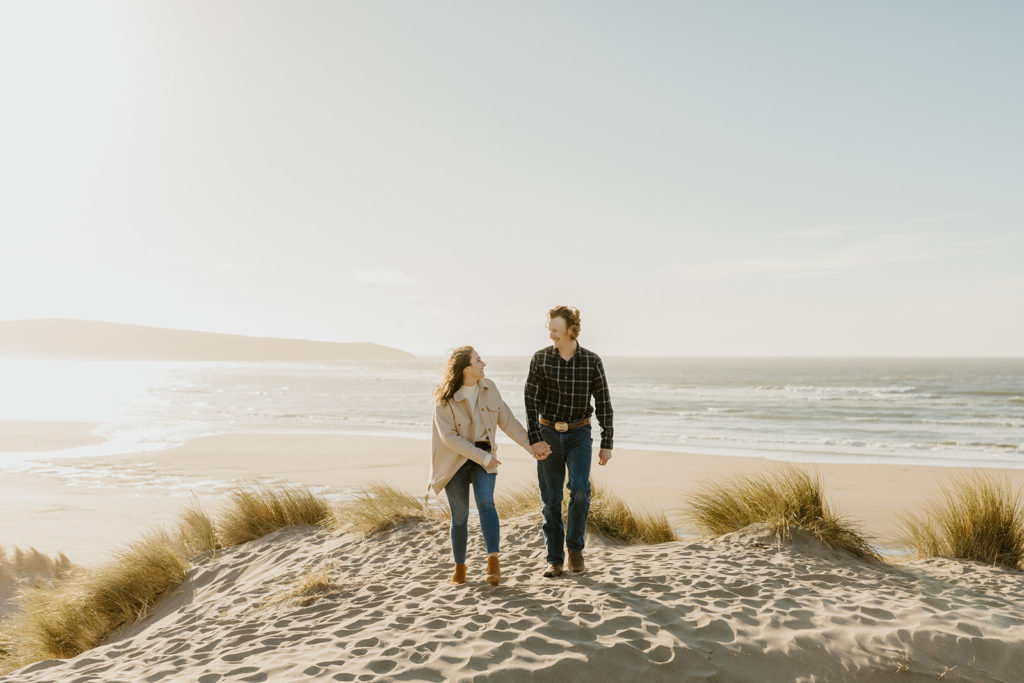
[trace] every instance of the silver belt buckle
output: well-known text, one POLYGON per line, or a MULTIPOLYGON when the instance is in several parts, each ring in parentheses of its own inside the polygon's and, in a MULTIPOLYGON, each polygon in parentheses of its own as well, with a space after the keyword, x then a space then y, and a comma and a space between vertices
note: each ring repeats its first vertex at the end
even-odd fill
POLYGON ((559 432, 564 432, 568 431, 569 426, 567 422, 556 422, 554 425, 555 430, 559 432))

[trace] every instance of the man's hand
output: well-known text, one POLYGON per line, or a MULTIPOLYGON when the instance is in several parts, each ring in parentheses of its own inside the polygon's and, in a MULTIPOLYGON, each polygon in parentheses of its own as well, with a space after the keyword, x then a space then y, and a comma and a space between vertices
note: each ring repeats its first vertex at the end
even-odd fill
POLYGON ((551 452, 550 446, 544 440, 531 445, 532 454, 535 459, 540 460, 544 460, 551 452))
POLYGON ((497 467, 502 464, 497 458, 497 457, 492 455, 491 459, 488 465, 485 469, 488 471, 492 471, 497 469, 497 467))
POLYGON ((612 449, 600 449, 599 454, 599 466, 605 466, 612 457, 612 449))

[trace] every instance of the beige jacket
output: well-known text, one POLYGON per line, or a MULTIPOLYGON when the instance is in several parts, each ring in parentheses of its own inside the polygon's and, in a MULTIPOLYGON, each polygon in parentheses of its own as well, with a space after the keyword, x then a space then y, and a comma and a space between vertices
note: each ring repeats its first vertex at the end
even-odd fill
MULTIPOLYGON (((497 455, 496 431, 498 427, 527 451, 532 453, 527 431, 515 417, 506 403, 502 399, 494 382, 487 378, 480 380, 475 415, 471 415, 469 403, 460 387, 448 404, 436 403, 434 408, 432 438, 432 463, 428 490, 437 496, 468 458, 486 468, 490 466, 493 456, 497 455), (478 440, 488 440, 492 446, 491 453, 475 447, 469 437, 474 431, 481 435, 478 440), (471 429, 474 420, 481 420, 482 429, 476 430, 471 429)), ((497 468, 488 470, 494 472, 497 468)))

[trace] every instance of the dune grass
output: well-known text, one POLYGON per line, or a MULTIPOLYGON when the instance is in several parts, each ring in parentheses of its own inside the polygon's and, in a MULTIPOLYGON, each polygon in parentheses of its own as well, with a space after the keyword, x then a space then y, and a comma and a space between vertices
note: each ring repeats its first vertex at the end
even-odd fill
POLYGON ((665 514, 661 512, 643 512, 632 508, 609 490, 591 482, 591 504, 586 529, 610 539, 624 543, 658 544, 677 540, 674 532, 665 514))
POLYGON ((213 552, 223 547, 215 520, 210 515, 197 501, 186 509, 181 515, 177 528, 177 538, 181 553, 187 557, 192 557, 204 552, 213 552))
MULTIPOLYGON (((609 490, 591 481, 591 502, 587 525, 587 530, 618 542, 654 544, 677 540, 665 514, 643 512, 632 508, 609 490)), ((542 507, 539 489, 535 483, 520 487, 498 497, 495 502, 500 517, 509 518, 532 513, 540 515, 542 507)), ((563 494, 563 515, 568 505, 569 494, 567 490, 563 494)))
POLYGON ((495 499, 495 503, 500 519, 511 518, 533 513, 540 515, 542 510, 541 498, 537 484, 523 484, 509 491, 498 494, 495 499))
POLYGON ((804 528, 827 547, 843 550, 863 559, 881 559, 856 525, 835 514, 824 498, 820 477, 794 467, 785 467, 775 472, 754 476, 741 476, 725 483, 711 483, 685 500, 685 510, 688 517, 703 531, 716 536, 739 530, 751 524, 763 523, 774 529, 782 539, 788 539, 790 527, 804 528))
POLYGON ((941 486, 939 497, 927 503, 922 512, 915 514, 906 513, 900 516, 901 540, 916 551, 920 557, 943 557, 972 560, 1014 569, 1024 568, 1024 508, 1021 504, 1021 492, 1014 493, 1006 479, 998 479, 986 473, 975 472, 968 475, 953 476, 941 486))
POLYGON ((10 553, 0 546, 0 580, 10 580, 28 575, 50 578, 58 576, 72 566, 70 560, 62 554, 54 556, 48 556, 34 548, 22 549, 17 547, 10 553))
MULTIPOLYGON (((232 492, 217 521, 196 504, 184 511, 173 533, 155 532, 127 546, 109 562, 94 569, 65 569, 60 559, 51 562, 61 570, 55 580, 24 588, 19 597, 19 611, 6 621, 0 633, 0 674, 40 659, 72 657, 99 644, 107 633, 143 618, 151 606, 182 583, 190 566, 190 559, 201 553, 247 542, 283 527, 302 524, 326 524, 330 517, 329 505, 325 499, 302 488, 245 486, 232 492)), ((34 558, 17 556, 13 562, 28 562, 34 558)))
POLYGON ((165 534, 156 533, 130 545, 116 555, 114 560, 96 569, 76 569, 51 584, 30 587, 22 593, 20 600, 21 611, 13 619, 12 626, 21 638, 19 657, 68 658, 97 645, 106 633, 122 625, 137 620, 161 597, 181 583, 189 566, 188 561, 177 552, 174 540, 165 534))
POLYGON ((330 519, 331 511, 327 500, 304 488, 281 486, 267 487, 243 486, 230 493, 230 502, 216 526, 216 539, 225 547, 237 545, 259 538, 280 528, 295 525, 324 525, 330 519))
POLYGON ((375 483, 358 490, 353 499, 337 506, 332 513, 330 527, 341 530, 350 530, 368 536, 375 536, 389 532, 405 522, 444 518, 447 514, 447 508, 442 509, 429 507, 420 499, 384 483, 375 483))
MULTIPOLYGON (((12 553, 0 547, 0 612, 6 613, 11 604, 11 600, 19 584, 44 586, 56 579, 67 575, 73 567, 67 557, 62 554, 48 556, 32 547, 26 550, 15 548, 12 553)), ((8 618, 0 622, 0 674, 28 663, 20 653, 24 651, 22 641, 13 622, 8 618)))

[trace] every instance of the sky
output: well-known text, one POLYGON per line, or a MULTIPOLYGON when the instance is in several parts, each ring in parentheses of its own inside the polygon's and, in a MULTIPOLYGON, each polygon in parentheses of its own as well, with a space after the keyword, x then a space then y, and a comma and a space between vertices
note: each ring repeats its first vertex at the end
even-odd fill
POLYGON ((1016 2, 599 2, 242 1, 4 2, 0 13, 0 319, 65 317, 251 335, 381 343, 428 356, 470 343, 485 355, 526 355, 546 344, 545 312, 559 303, 582 310, 581 344, 604 355, 975 356, 1023 354, 1024 333, 1024 5, 1016 2))

